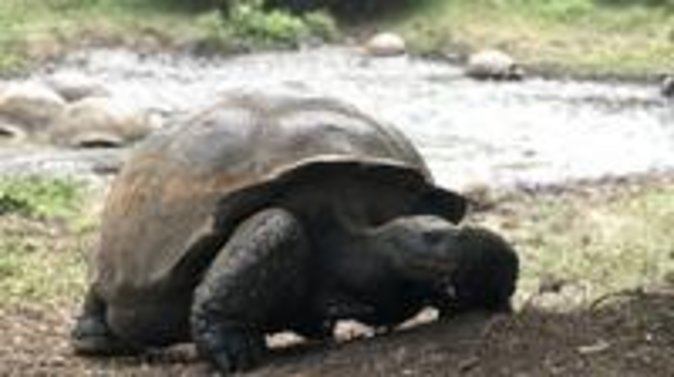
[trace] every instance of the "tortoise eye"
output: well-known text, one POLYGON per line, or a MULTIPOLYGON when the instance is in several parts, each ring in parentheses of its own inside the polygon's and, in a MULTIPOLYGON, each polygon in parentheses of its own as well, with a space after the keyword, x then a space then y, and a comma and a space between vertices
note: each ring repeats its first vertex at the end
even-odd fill
POLYGON ((445 234, 439 231, 431 231, 423 234, 423 240, 426 244, 434 246, 442 242, 445 237, 445 234))

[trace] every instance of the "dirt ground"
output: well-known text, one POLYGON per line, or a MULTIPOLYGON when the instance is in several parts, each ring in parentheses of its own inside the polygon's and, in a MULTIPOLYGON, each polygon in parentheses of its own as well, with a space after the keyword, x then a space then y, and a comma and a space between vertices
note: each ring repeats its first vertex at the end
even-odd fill
MULTIPOLYGON (((611 295, 580 312, 552 313, 526 307, 511 316, 488 317, 477 314, 442 322, 435 321, 375 337, 362 337, 331 344, 299 344, 274 349, 264 366, 244 375, 259 377, 296 376, 610 376, 635 376, 672 377, 674 369, 674 289, 662 289, 650 292, 636 291, 611 295)), ((0 376, 200 376, 213 374, 209 367, 198 360, 192 347, 187 345, 139 357, 108 360, 84 359, 72 356, 67 343, 67 334, 71 315, 68 309, 24 307, 0 313, 0 376)))

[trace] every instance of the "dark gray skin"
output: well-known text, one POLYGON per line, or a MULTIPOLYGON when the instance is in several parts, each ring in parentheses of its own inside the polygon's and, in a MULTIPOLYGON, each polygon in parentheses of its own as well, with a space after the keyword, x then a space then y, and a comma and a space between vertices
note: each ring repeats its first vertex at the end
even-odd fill
POLYGON ((355 319, 376 327, 392 328, 427 306, 436 306, 445 317, 468 310, 509 311, 518 271, 518 258, 504 239, 488 230, 454 225, 465 215, 466 199, 433 185, 426 166, 409 142, 398 131, 382 126, 353 109, 331 101, 254 96, 234 96, 186 121, 187 127, 171 129, 149 141, 123 168, 108 198, 92 282, 71 337, 75 351, 83 355, 115 355, 132 353, 192 340, 200 354, 224 374, 257 366, 265 353, 264 335, 288 329, 312 339, 331 338, 334 325, 338 319, 355 319))

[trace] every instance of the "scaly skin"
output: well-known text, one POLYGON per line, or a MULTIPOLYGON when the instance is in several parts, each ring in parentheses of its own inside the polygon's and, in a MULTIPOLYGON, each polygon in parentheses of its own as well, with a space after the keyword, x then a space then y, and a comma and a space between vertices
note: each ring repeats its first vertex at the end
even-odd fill
MULTIPOLYGON (((439 217, 418 215, 399 218, 360 234, 348 236, 332 250, 310 245, 303 226, 295 216, 285 209, 271 208, 258 212, 239 225, 209 267, 204 278, 195 291, 190 318, 192 339, 201 355, 225 374, 248 369, 260 363, 266 351, 264 335, 283 330, 293 330, 309 338, 329 339, 338 319, 355 319, 376 327, 390 330, 428 305, 438 308, 444 318, 470 310, 509 311, 518 271, 518 256, 503 238, 484 228, 458 227, 439 217)), ((91 355, 119 355, 139 352, 143 345, 123 341, 112 332, 111 328, 128 328, 129 324, 106 324, 106 305, 92 292, 85 302, 84 312, 73 333, 73 344, 79 353, 91 355)), ((135 318, 149 328, 161 328, 162 317, 154 313, 148 318, 135 318)), ((164 340, 147 338, 142 341, 160 342, 164 340)))
POLYGON ((347 318, 356 319, 374 326, 390 329, 408 319, 426 305, 436 306, 444 316, 472 310, 507 311, 517 275, 518 264, 516 254, 501 237, 485 229, 457 227, 443 219, 433 216, 413 216, 394 220, 360 237, 353 237, 335 250, 336 260, 318 259, 331 266, 314 266, 316 253, 325 253, 319 248, 310 248, 302 226, 292 214, 280 208, 271 208, 257 213, 239 226, 226 246, 222 249, 196 292, 191 318, 193 338, 201 354, 213 363, 224 373, 248 369, 260 362, 265 350, 263 336, 270 332, 291 329, 314 338, 329 338, 336 320, 347 318), (351 263, 339 264, 339 260, 349 260, 366 265, 361 269, 353 269, 351 263), (318 268, 319 274, 310 274, 307 267, 318 268))
POLYGON ((282 209, 273 208, 261 211, 245 221, 237 229, 211 265, 204 279, 195 292, 191 318, 193 338, 201 355, 212 362, 224 373, 248 369, 259 362, 264 352, 264 333, 281 329, 291 321, 304 298, 306 288, 304 268, 307 262, 309 248, 301 226, 291 214, 282 209))
POLYGON ((109 327, 106 320, 106 305, 95 292, 94 287, 91 287, 86 296, 83 304, 82 315, 77 318, 75 326, 71 332, 71 342, 75 352, 80 355, 99 356, 132 355, 139 353, 140 349, 118 338, 109 327))

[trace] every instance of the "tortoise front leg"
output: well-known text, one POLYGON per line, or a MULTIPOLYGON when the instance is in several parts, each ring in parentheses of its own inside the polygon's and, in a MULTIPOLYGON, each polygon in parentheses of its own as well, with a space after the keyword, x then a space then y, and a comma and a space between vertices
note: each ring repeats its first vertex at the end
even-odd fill
POLYGON ((92 285, 87 292, 82 307, 80 315, 76 319, 75 324, 70 334, 71 340, 71 345, 75 353, 85 356, 112 356, 133 355, 141 352, 142 350, 123 341, 112 332, 106 318, 107 307, 105 303, 97 294, 94 286, 92 285))
POLYGON ((214 364, 223 373, 248 369, 259 362, 265 350, 264 333, 290 327, 307 287, 305 283, 305 269, 309 249, 302 227, 292 214, 282 209, 274 208, 259 212, 242 223, 216 257, 195 293, 191 316, 192 335, 200 354, 214 364))

